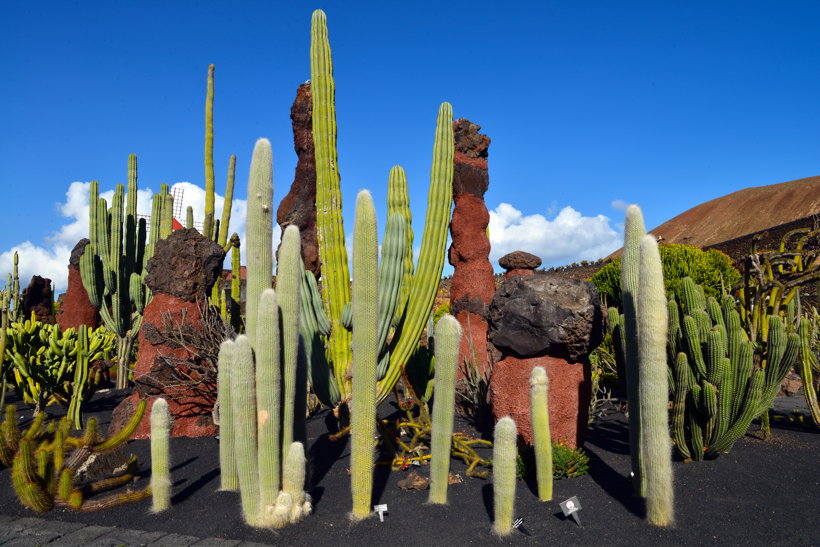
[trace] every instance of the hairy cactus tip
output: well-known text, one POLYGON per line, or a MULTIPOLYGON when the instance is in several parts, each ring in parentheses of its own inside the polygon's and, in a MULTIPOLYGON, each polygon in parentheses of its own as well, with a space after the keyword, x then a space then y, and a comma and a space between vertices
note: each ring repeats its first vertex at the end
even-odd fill
POLYGON ((169 440, 172 419, 169 410, 167 400, 158 397, 153 404, 150 417, 151 437, 151 476, 152 510, 153 514, 170 508, 171 487, 170 472, 170 457, 169 440))

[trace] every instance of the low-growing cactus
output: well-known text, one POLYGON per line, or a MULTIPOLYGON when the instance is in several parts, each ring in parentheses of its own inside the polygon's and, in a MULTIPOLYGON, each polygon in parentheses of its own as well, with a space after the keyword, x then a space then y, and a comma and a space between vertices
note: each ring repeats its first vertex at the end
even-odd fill
POLYGON ((508 536, 512 530, 516 483, 517 445, 517 428, 513 418, 506 416, 497 421, 494 431, 493 464, 494 533, 500 536, 508 536))
POLYGON ((151 432, 151 476, 152 512, 156 513, 169 509, 171 502, 170 456, 170 436, 172 420, 166 399, 159 398, 154 401, 151 412, 150 424, 151 432))

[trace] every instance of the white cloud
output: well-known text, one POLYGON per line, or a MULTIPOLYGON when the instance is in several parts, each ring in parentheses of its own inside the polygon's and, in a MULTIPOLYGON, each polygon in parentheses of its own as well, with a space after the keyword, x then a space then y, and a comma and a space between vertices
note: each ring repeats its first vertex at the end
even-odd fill
POLYGON ((609 218, 603 215, 585 217, 570 206, 564 207, 552 221, 540 214, 526 215, 508 203, 500 203, 490 214, 489 230, 491 246, 490 261, 496 265, 499 258, 510 252, 519 250, 538 255, 546 266, 568 264, 582 260, 594 260, 606 256, 621 246, 622 236, 611 227, 609 218))
MULTIPOLYGON (((0 254, 0 284, 5 283, 6 272, 12 272, 14 251, 19 253, 19 274, 21 286, 25 287, 33 275, 40 275, 52 279, 57 295, 67 289, 67 269, 71 251, 75 244, 81 239, 88 236, 90 182, 74 182, 69 185, 63 202, 57 204, 57 209, 67 221, 54 233, 45 239, 45 245, 39 246, 27 240, 0 254)), ((195 212, 195 221, 198 212, 200 222, 204 210, 205 190, 187 182, 175 183, 171 190, 178 187, 183 191, 181 223, 185 223, 185 211, 188 205, 192 205, 195 212)), ((230 233, 237 232, 244 242, 247 204, 245 200, 233 199, 230 233)), ((151 189, 138 189, 137 210, 139 215, 150 215, 153 192, 151 189)), ((225 197, 217 194, 215 198, 215 215, 220 218, 225 197)), ((109 190, 99 193, 110 205, 115 191, 109 190)), ((274 228, 274 248, 279 244, 279 230, 274 228)), ((230 268, 230 255, 225 262, 230 268)), ((243 259, 244 263, 244 247, 241 246, 243 259)))
POLYGON ((614 210, 625 213, 626 209, 630 206, 630 203, 620 199, 616 199, 611 202, 610 206, 611 206, 614 210))

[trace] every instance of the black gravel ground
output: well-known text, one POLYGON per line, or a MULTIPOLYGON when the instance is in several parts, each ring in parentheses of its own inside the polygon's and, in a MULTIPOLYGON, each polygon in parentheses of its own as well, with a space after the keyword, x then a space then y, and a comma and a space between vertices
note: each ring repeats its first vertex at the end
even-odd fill
MULTIPOLYGON (((351 509, 348 441, 329 442, 326 411, 308 421, 312 492, 315 513, 301 523, 277 531, 250 528, 242 520, 238 492, 219 492, 218 441, 212 438, 178 438, 172 440, 173 507, 162 514, 150 514, 150 500, 95 513, 81 513, 58 509, 40 516, 57 520, 206 537, 228 538, 277 545, 438 545, 475 544, 606 545, 820 545, 820 465, 820 435, 790 413, 788 402, 778 401, 783 417, 773 421, 773 438, 763 442, 753 428, 729 453, 709 462, 674 464, 676 525, 662 530, 645 523, 642 502, 630 496, 627 430, 623 415, 612 415, 593 426, 585 447, 590 457, 590 474, 584 477, 556 481, 553 502, 539 502, 530 483, 518 482, 515 513, 524 523, 509 538, 500 539, 492 534, 492 480, 465 478, 463 483, 450 486, 448 506, 427 505, 427 492, 399 490, 396 483, 407 474, 377 468, 373 502, 389 506, 383 522, 376 516, 353 525, 346 516, 351 509), (562 516, 558 502, 576 495, 584 508, 579 513, 581 526, 562 516)), ((11 484, 9 470, 0 470, 0 515, 39 516, 19 504, 11 484)), ((117 393, 97 394, 87 410, 105 425, 119 397, 117 393)), ((147 484, 150 458, 149 441, 131 441, 126 449, 139 457, 143 474, 136 487, 147 484)), ((464 476, 465 464, 453 459, 451 471, 464 476)), ((426 477, 426 466, 415 470, 426 477)))

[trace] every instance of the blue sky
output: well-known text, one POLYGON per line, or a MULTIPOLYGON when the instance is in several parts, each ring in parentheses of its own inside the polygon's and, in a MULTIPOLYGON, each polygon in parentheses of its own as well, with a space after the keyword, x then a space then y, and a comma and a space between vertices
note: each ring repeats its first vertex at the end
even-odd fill
MULTIPOLYGON (((216 64, 215 157, 217 192, 222 193, 229 154, 237 154, 237 229, 241 230, 250 153, 257 137, 269 137, 274 149, 274 199, 278 202, 289 189, 295 164, 289 110, 299 84, 309 79, 309 28, 312 9, 320 7, 327 12, 336 79, 339 158, 347 225, 351 226, 356 191, 371 188, 383 220, 389 167, 400 163, 408 172, 417 239, 422 232, 436 109, 443 100, 453 103, 455 115, 477 122, 491 138, 489 206, 494 258, 517 248, 541 255, 547 265, 599 258, 619 245, 624 203, 639 203, 651 228, 702 202, 746 187, 765 185, 820 174, 820 99, 820 42, 817 37, 820 6, 817 2, 514 2, 324 2, 51 2, 4 2, 0 14, 0 179, 3 190, 0 242, 0 273, 8 271, 12 249, 21 249, 22 278, 41 272, 63 287, 68 253, 85 230, 83 212, 88 180, 98 179, 104 191, 125 180, 128 153, 137 153, 144 201, 162 182, 204 185, 203 142, 205 84, 208 64, 216 64)), ((186 185, 186 199, 198 204, 197 189, 186 185)))

